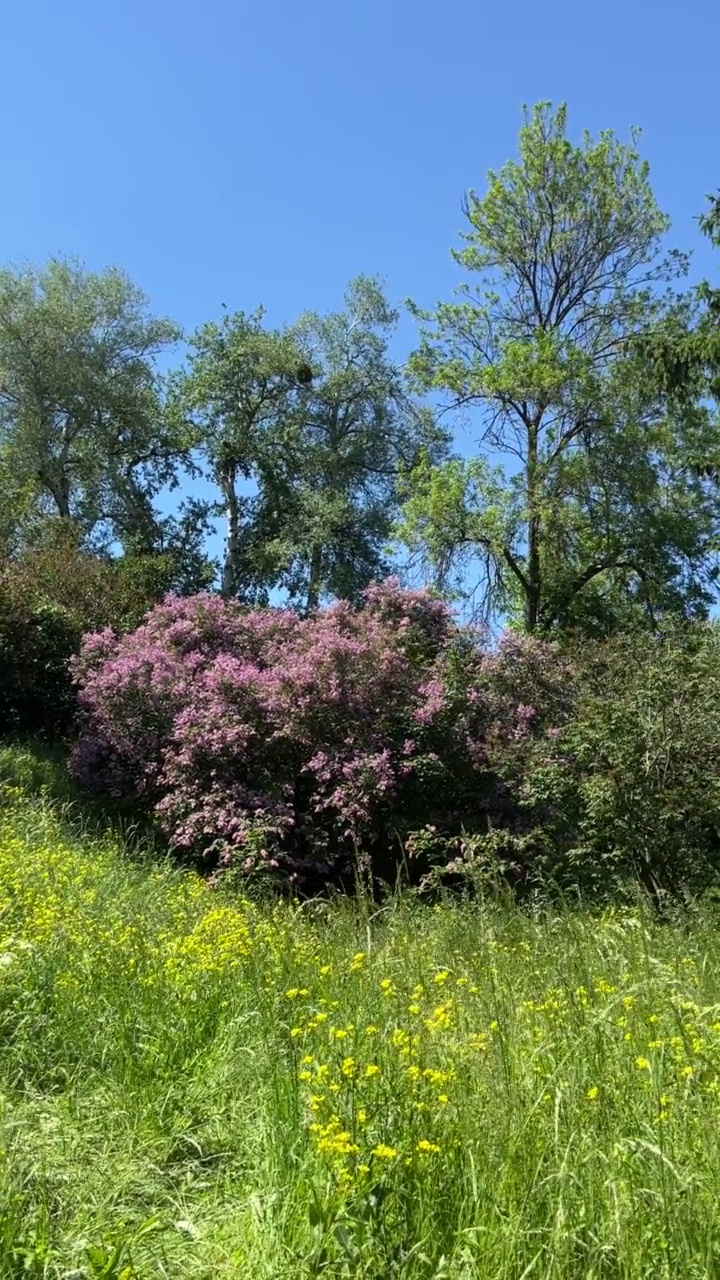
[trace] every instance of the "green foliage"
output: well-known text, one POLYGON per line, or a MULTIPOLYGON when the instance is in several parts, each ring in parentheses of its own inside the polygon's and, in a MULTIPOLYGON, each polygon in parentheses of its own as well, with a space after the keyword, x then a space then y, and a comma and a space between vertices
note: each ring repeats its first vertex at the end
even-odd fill
POLYGON ((646 325, 684 325, 692 312, 690 301, 658 290, 687 269, 683 255, 660 256, 660 242, 669 224, 656 206, 634 134, 626 146, 607 131, 574 147, 566 137, 566 111, 541 104, 524 119, 518 158, 489 176, 486 196, 467 195, 465 246, 452 255, 465 272, 480 276, 479 286, 461 285, 459 302, 442 303, 431 313, 412 310, 430 324, 410 364, 417 386, 443 392, 452 406, 481 410, 481 459, 471 464, 455 462, 433 476, 424 465, 411 476, 402 535, 411 552, 420 553, 440 583, 464 560, 479 563, 474 587, 486 617, 508 612, 529 631, 571 628, 604 632, 648 614, 702 614, 709 602, 719 509, 717 494, 689 471, 689 460, 713 454, 719 444, 716 418, 698 402, 680 414, 650 378, 633 345, 635 332, 646 325), (486 461, 506 454, 508 470, 489 472, 486 461), (447 484, 452 492, 444 502, 437 497, 447 484))
POLYGON ((134 1268, 131 1259, 133 1245, 137 1245, 148 1236, 158 1231, 162 1225, 159 1217, 153 1216, 133 1229, 122 1223, 115 1233, 117 1239, 113 1244, 87 1245, 85 1251, 91 1277, 95 1280, 135 1280, 138 1274, 134 1268))
POLYGON ((262 600, 277 575, 277 554, 271 538, 260 526, 257 497, 240 491, 250 481, 272 474, 279 455, 288 455, 288 420, 294 400, 305 395, 305 385, 297 377, 303 354, 288 331, 267 331, 263 325, 263 309, 249 316, 242 311, 202 326, 192 335, 188 370, 173 376, 170 406, 171 421, 189 424, 195 443, 221 493, 221 510, 227 524, 220 588, 225 596, 241 595, 249 601, 262 600))
POLYGON ((67 732, 73 720, 75 701, 68 669, 69 659, 79 646, 80 631, 71 614, 60 606, 30 599, 5 574, 0 580, 0 669, 2 673, 0 684, 0 728, 3 733, 25 732, 53 736, 67 732))
MULTIPOLYGON (((712 402, 716 419, 720 402, 720 290, 705 280, 694 292, 690 307, 680 323, 673 317, 660 324, 651 322, 643 327, 635 342, 646 375, 693 425, 695 406, 699 400, 712 402)), ((716 484, 720 473, 720 453, 717 448, 703 448, 690 451, 688 460, 692 473, 716 484)), ((709 198, 709 208, 699 219, 701 228, 714 246, 720 248, 720 194, 709 198)))
POLYGON ((44 797, 60 804, 78 799, 78 792, 72 783, 68 768, 67 749, 58 743, 49 743, 45 740, 25 737, 0 743, 0 798, 6 789, 18 789, 29 797, 44 797))
POLYGON ((6 268, 0 271, 0 474, 8 470, 13 477, 12 509, 15 538, 33 530, 48 511, 79 524, 85 538, 100 545, 138 535, 153 541, 157 533, 153 499, 163 486, 174 483, 181 460, 188 466, 190 439, 172 430, 164 412, 161 382, 153 361, 179 340, 179 330, 170 321, 149 316, 145 297, 118 268, 92 274, 75 260, 53 259, 43 268, 6 268))
POLYGON ((0 578, 14 584, 13 589, 35 603, 46 602, 60 606, 71 615, 81 633, 98 630, 108 626, 119 632, 129 631, 138 625, 148 610, 168 594, 193 594, 207 585, 207 579, 215 571, 200 555, 193 563, 192 552, 149 552, 130 548, 125 555, 115 557, 90 551, 82 546, 81 532, 75 523, 56 518, 48 518, 29 547, 24 547, 0 568, 0 578))
POLYGON ((398 474, 414 464, 423 448, 436 455, 443 442, 430 414, 407 395, 400 371, 389 361, 388 344, 398 321, 376 281, 360 277, 348 287, 344 311, 326 316, 308 312, 293 327, 270 331, 263 326, 263 313, 227 315, 220 324, 205 324, 193 337, 188 371, 174 383, 173 413, 189 421, 221 494, 227 532, 222 579, 223 594, 262 604, 271 588, 285 589, 290 602, 311 613, 325 596, 357 599, 365 586, 389 571, 384 552, 397 506, 398 474))
POLYGON ((462 459, 453 457, 436 464, 425 454, 405 477, 402 492, 405 500, 396 530, 413 558, 419 555, 432 569, 435 587, 445 596, 458 601, 463 601, 467 569, 470 562, 481 565, 481 580, 473 593, 475 616, 485 622, 491 621, 493 610, 506 612, 513 607, 515 597, 502 570, 503 561, 508 569, 508 547, 512 540, 517 514, 512 508, 501 468, 492 468, 485 458, 462 459))
POLYGON ((358 600, 364 587, 390 572, 386 552, 398 503, 398 480, 424 455, 436 460, 444 451, 448 440, 436 425, 433 414, 408 394, 401 370, 391 362, 388 349, 399 319, 376 280, 360 277, 349 284, 343 311, 325 316, 307 312, 293 329, 314 368, 313 388, 296 426, 294 469, 285 477, 282 504, 287 565, 282 582, 292 599, 301 601, 309 612, 317 607, 322 596, 358 600))
POLYGON ((720 724, 717 711, 720 694, 720 633, 715 625, 669 629, 663 634, 625 633, 597 645, 583 645, 569 664, 563 698, 555 708, 555 727, 546 737, 497 740, 491 760, 513 791, 518 807, 513 832, 497 832, 478 844, 524 861, 532 878, 605 895, 617 894, 622 884, 638 879, 657 903, 715 883, 720 867, 720 724))
POLYGON ((0 733, 31 732, 52 735, 69 731, 74 717, 75 697, 66 661, 79 650, 82 634, 109 627, 121 634, 136 628, 153 605, 180 587, 191 563, 189 556, 178 559, 171 554, 132 554, 115 558, 82 549, 80 531, 74 523, 57 517, 48 519, 38 531, 36 539, 0 565, 0 647, 3 675, 0 697, 0 733))

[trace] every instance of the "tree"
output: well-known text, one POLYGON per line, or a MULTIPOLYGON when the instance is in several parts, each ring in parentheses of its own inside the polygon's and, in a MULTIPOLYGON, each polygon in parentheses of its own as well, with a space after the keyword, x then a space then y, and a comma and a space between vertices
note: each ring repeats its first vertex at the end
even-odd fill
POLYGON ((118 268, 92 274, 75 260, 53 259, 42 270, 31 266, 0 271, 0 469, 12 472, 18 499, 15 507, 21 527, 30 527, 48 512, 77 523, 87 543, 104 546, 113 541, 142 541, 147 549, 156 544, 159 526, 153 500, 162 487, 176 483, 179 466, 190 464, 189 441, 171 430, 166 417, 156 359, 175 344, 181 333, 171 321, 150 316, 145 297, 118 268))
POLYGON ((325 316, 307 312, 293 327, 274 331, 263 328, 263 314, 226 316, 220 325, 207 325, 195 335, 188 373, 177 385, 178 402, 190 414, 223 497, 227 531, 222 583, 223 594, 259 602, 272 587, 285 589, 292 604, 312 613, 324 595, 357 599, 365 586, 388 571, 384 551, 397 507, 397 482, 400 471, 415 464, 423 447, 435 457, 442 443, 431 416, 408 396, 401 371, 389 360, 388 345, 397 321, 377 282, 361 276, 348 287, 343 311, 325 316))
MULTIPOLYGON (((665 393, 685 412, 691 412, 700 399, 713 401, 716 406, 720 403, 720 289, 704 280, 694 292, 693 305, 685 324, 673 323, 676 317, 662 318, 664 323, 650 323, 639 333, 637 349, 645 363, 645 374, 658 382, 665 393)), ((720 248, 720 191, 715 197, 708 197, 709 209, 698 219, 701 229, 715 247, 720 248)), ((720 470, 720 456, 701 459, 699 465, 708 478, 716 480, 720 470)))
POLYGON ((718 426, 710 411, 695 403, 692 414, 674 412, 658 383, 646 378, 633 340, 649 323, 684 325, 692 308, 687 298, 670 292, 669 283, 688 269, 683 254, 661 255, 661 240, 670 224, 656 206, 634 132, 627 146, 607 131, 574 147, 566 136, 566 110, 543 103, 525 115, 517 159, 489 176, 486 196, 469 193, 463 208, 470 227, 454 260, 481 283, 460 286, 461 300, 414 313, 428 323, 410 366, 417 386, 444 393, 450 407, 481 410, 480 456, 470 460, 450 459, 437 468, 423 462, 410 481, 401 533, 412 552, 422 554, 444 587, 465 560, 479 566, 474 586, 478 612, 516 616, 528 633, 562 627, 607 630, 629 616, 667 611, 702 613, 710 598, 718 497, 688 468, 688 460, 718 445, 718 426), (512 459, 512 470, 492 463, 503 455, 512 459))
POLYGON ((208 322, 192 335, 188 367, 172 381, 172 413, 177 421, 190 423, 197 445, 221 494, 221 510, 225 520, 225 541, 221 570, 221 593, 228 598, 242 596, 249 601, 262 602, 276 575, 270 536, 263 519, 262 495, 267 496, 268 482, 280 465, 282 453, 287 449, 288 422, 295 410, 294 401, 307 395, 307 384, 296 377, 304 356, 294 337, 287 330, 269 331, 263 325, 263 310, 250 314, 242 312, 224 316, 220 323, 208 322), (260 486, 261 494, 240 491, 253 480, 260 486))
POLYGON ((323 316, 310 312, 301 317, 294 330, 313 372, 313 386, 300 404, 296 428, 292 435, 293 466, 280 477, 283 498, 278 533, 286 552, 281 581, 292 600, 301 603, 305 612, 314 612, 323 596, 358 600, 367 585, 390 572, 386 552, 398 506, 399 477, 415 466, 422 455, 438 459, 447 443, 432 414, 408 394, 403 373, 389 358, 389 346, 399 315, 389 306, 378 281, 360 276, 348 286, 343 311, 323 316))

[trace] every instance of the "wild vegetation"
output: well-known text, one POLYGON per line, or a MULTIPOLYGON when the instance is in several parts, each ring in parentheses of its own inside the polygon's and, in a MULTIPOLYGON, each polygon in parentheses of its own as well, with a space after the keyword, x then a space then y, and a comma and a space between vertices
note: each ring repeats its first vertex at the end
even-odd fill
POLYGON ((380 1276, 706 1277, 716 1273, 720 1256, 716 1206, 720 1183, 716 1136, 720 1098, 720 981, 717 912, 710 902, 686 919, 662 923, 640 905, 588 910, 566 907, 525 912, 503 902, 425 904, 397 897, 380 909, 366 898, 303 907, 290 901, 260 904, 214 890, 201 878, 139 855, 138 845, 71 828, 46 801, 27 796, 45 774, 38 759, 8 747, 0 761, 6 783, 1 833, 0 1274, 8 1276, 380 1276))
MULTIPOLYGON (((688 257, 666 246, 669 223, 656 204, 637 136, 568 139, 566 111, 542 104, 524 116, 518 158, 489 176, 485 195, 467 194, 460 297, 411 312, 422 322, 416 350, 396 359, 398 313, 373 277, 351 281, 341 310, 270 329, 261 310, 229 312, 183 336, 116 267, 96 274, 66 259, 0 271, 0 1034, 0 1277, 323 1276, 577 1280, 719 1275, 717 1124, 719 1099, 720 632, 715 617, 720 529, 720 289, 687 283, 688 257), (460 414, 476 428, 477 453, 459 457, 447 427, 460 414), (210 552, 218 521, 226 533, 219 561, 210 552), (214 499, 192 494, 201 476, 214 499)), ((720 196, 700 220, 713 245, 720 242, 720 196)))

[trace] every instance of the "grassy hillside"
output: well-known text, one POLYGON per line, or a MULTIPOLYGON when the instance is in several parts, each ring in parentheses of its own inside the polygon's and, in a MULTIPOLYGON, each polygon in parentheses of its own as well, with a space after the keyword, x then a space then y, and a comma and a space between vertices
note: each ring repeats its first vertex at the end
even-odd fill
POLYGON ((56 790, 55 765, 6 748, 0 756, 0 1179, 0 1277, 301 1277, 305 1276, 502 1278, 711 1277, 720 1274, 720 1145, 720 926, 709 906, 688 923, 662 924, 638 911, 523 913, 510 907, 446 904, 431 908, 403 898, 377 911, 370 904, 264 905, 220 895, 197 878, 145 858, 141 847, 88 827, 84 834, 40 792, 56 790))

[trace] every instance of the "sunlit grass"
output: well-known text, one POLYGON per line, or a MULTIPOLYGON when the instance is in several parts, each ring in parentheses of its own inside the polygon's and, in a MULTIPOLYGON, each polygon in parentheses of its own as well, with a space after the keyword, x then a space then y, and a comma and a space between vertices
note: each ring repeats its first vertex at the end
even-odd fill
POLYGON ((454 1277, 711 1277, 720 1273, 716 1204, 720 1195, 720 929, 708 910, 672 927, 637 911, 524 913, 506 906, 414 903, 265 906, 218 894, 193 875, 127 858, 111 837, 73 837, 48 804, 5 786, 0 838, 0 1276, 235 1277, 363 1276, 454 1277))

